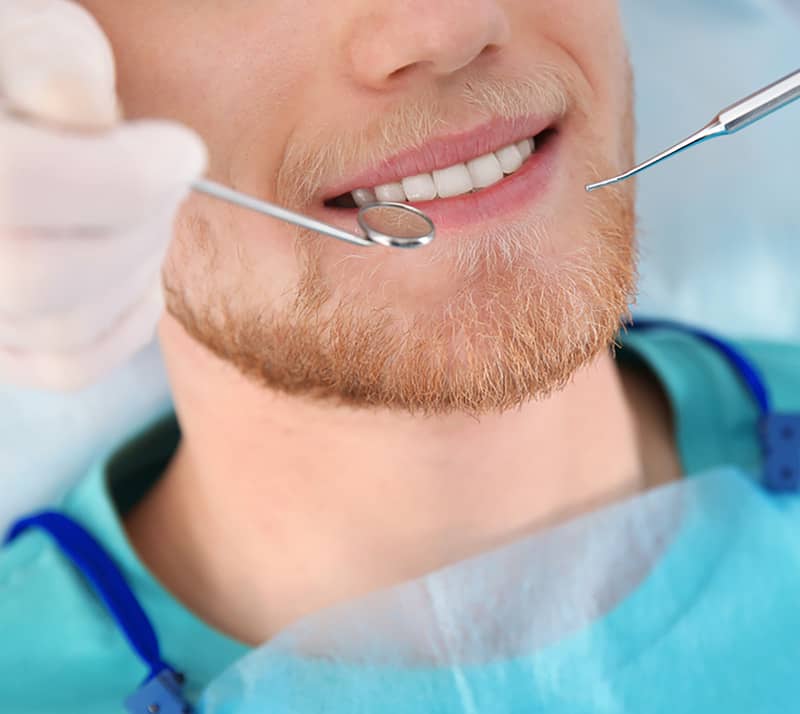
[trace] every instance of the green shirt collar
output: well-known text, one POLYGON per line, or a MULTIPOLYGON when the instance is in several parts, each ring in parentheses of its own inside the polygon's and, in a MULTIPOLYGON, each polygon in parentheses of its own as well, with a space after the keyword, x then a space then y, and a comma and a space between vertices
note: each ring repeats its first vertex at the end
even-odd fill
POLYGON ((110 457, 97 463, 79 486, 68 495, 63 504, 63 512, 77 520, 98 539, 118 566, 153 623, 159 638, 165 660, 192 674, 190 684, 199 690, 228 666, 246 654, 250 648, 219 633, 188 610, 162 586, 139 558, 127 537, 121 517, 141 498, 162 474, 179 441, 180 433, 174 412, 169 412, 156 419, 150 426, 116 449, 110 457))
MULTIPOLYGON (((64 510, 95 534, 121 569, 160 634, 164 658, 193 673, 199 688, 249 651, 248 647, 221 634, 192 614, 163 587, 137 556, 126 535, 121 516, 140 500, 163 473, 180 440, 180 430, 174 413, 170 411, 154 420, 151 425, 122 444, 108 458, 96 463, 85 480, 65 499, 64 510)), ((753 470, 758 464, 758 448, 754 425, 758 416, 756 408, 735 372, 719 353, 690 336, 670 330, 655 330, 644 333, 630 333, 621 337, 622 346, 617 356, 620 363, 635 362, 651 370, 664 387, 674 412, 678 447, 686 472, 692 474, 726 463, 753 470)))

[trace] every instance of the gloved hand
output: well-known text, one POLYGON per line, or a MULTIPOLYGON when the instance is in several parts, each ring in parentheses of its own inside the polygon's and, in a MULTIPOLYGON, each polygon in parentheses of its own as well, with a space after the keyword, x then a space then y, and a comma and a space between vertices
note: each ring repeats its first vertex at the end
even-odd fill
POLYGON ((111 46, 92 16, 70 0, 0 0, 0 380, 44 388, 69 389, 86 385, 148 344, 163 308, 160 269, 172 235, 174 217, 192 182, 206 169, 206 150, 201 140, 187 128, 164 121, 121 122, 115 90, 115 69, 111 46))

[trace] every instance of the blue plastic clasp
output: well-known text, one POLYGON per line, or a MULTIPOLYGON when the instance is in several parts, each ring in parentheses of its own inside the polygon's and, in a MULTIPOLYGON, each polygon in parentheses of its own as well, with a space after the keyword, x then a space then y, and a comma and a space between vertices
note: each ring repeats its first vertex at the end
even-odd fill
POLYGON ((125 706, 129 714, 193 714, 193 708, 186 700, 183 695, 183 677, 166 667, 158 674, 147 681, 132 695, 126 699, 125 706))
POLYGON ((796 492, 800 491, 800 414, 790 414, 772 413, 764 416, 761 422, 761 434, 764 453, 764 484, 770 491, 782 493, 796 492))

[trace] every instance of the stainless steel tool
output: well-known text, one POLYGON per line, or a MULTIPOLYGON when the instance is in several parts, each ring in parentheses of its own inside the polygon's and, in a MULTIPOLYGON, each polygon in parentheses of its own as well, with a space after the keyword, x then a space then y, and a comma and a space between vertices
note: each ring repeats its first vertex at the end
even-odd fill
POLYGON ((358 210, 358 223, 364 234, 358 235, 329 224, 234 190, 217 182, 201 179, 192 184, 192 190, 257 212, 352 244, 366 247, 378 245, 396 248, 417 248, 428 244, 435 238, 435 227, 430 218, 417 208, 403 203, 379 202, 365 205, 358 210))
POLYGON ((600 182, 587 185, 586 190, 591 191, 618 183, 632 177, 649 168, 691 147, 710 139, 735 133, 747 127, 800 98, 800 68, 798 70, 720 112, 710 123, 694 134, 677 144, 623 174, 600 182))

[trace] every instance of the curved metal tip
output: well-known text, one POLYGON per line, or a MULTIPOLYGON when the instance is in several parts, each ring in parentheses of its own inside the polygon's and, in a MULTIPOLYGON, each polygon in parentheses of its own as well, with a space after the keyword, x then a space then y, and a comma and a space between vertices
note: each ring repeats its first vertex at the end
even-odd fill
POLYGON ((591 192, 595 190, 609 186, 619 182, 624 178, 621 175, 620 177, 616 177, 599 182, 591 184, 586 185, 585 188, 586 192, 591 192))
POLYGON ((677 144, 620 175, 601 182, 586 185, 586 191, 589 192, 627 180, 656 165, 671 157, 676 155, 693 146, 706 140, 725 133, 718 120, 715 120, 699 131, 677 144))

